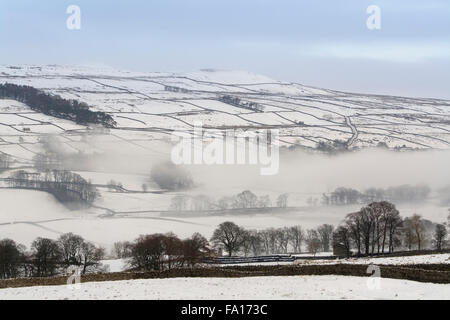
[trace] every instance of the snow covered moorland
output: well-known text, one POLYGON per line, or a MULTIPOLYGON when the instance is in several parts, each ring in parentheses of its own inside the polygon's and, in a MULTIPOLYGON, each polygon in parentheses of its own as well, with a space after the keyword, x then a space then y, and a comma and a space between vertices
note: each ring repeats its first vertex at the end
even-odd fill
POLYGON ((225 278, 182 278, 100 282, 82 283, 79 288, 71 288, 67 286, 57 286, 22 288, 0 289, 0 300, 15 299, 51 300, 74 299, 92 300, 101 299, 162 299, 191 299, 198 300, 211 299, 230 300, 239 299, 243 300, 264 299, 403 299, 433 299, 450 300, 450 286, 442 284, 423 283, 403 280, 387 279, 382 278, 379 287, 375 284, 370 282, 372 278, 337 276, 293 276, 289 277, 273 277, 225 278))

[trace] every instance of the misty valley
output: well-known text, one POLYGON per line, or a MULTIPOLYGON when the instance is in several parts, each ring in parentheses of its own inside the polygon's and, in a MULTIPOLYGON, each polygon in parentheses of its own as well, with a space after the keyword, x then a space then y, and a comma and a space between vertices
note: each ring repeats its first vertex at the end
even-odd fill
POLYGON ((208 264, 271 263, 297 263, 297 259, 330 259, 414 252, 424 253, 446 250, 445 228, 450 212, 450 141, 449 102, 444 100, 352 94, 281 82, 249 73, 206 70, 190 74, 137 73, 79 67, 45 66, 3 67, 0 71, 0 237, 0 249, 15 251, 24 269, 4 269, 0 277, 57 275, 61 266, 80 265, 85 273, 106 272, 115 263, 128 263, 117 270, 168 270, 208 264), (50 266, 36 258, 42 250, 54 250, 54 263, 50 266), (79 248, 80 255, 73 253, 60 256, 58 250, 72 245, 79 248), (158 255, 147 260, 145 250, 159 247, 158 255), (263 161, 253 156, 258 152, 263 161))

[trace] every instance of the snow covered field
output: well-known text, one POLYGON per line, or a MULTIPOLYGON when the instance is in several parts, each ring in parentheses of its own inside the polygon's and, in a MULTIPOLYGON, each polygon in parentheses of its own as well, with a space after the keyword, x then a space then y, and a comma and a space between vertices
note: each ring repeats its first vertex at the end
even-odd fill
POLYGON ((256 277, 223 279, 225 278, 183 278, 139 280, 89 283, 82 283, 78 289, 65 286, 33 287, 27 288, 0 289, 0 300, 17 299, 50 300, 75 299, 95 300, 100 299, 149 299, 153 300, 180 299, 192 299, 196 300, 213 299, 233 300, 238 299, 283 299, 395 299, 433 299, 450 300, 450 285, 425 283, 411 281, 380 278, 379 288, 372 278, 363 277, 329 276, 292 276, 290 277, 256 277))

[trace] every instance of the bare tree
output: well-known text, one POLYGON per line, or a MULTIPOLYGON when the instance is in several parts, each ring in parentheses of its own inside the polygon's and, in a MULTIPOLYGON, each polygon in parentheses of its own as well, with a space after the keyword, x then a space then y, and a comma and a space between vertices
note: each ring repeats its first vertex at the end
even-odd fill
POLYGON ((409 235, 409 240, 411 240, 409 244, 409 249, 413 243, 417 244, 418 251, 419 250, 421 250, 424 242, 426 238, 426 230, 421 216, 416 214, 409 218, 406 218, 404 222, 405 232, 408 237, 409 235))
POLYGON ((262 251, 268 254, 272 253, 271 249, 272 247, 271 238, 272 240, 271 234, 269 230, 263 230, 258 233, 261 240, 262 251))
POLYGON ((279 195, 277 199, 277 207, 282 208, 286 208, 288 205, 288 196, 290 196, 286 193, 279 195))
POLYGON ((198 195, 192 198, 191 199, 191 210, 196 211, 202 211, 211 209, 213 206, 213 202, 211 198, 205 195, 198 195))
MULTIPOLYGON (((403 222, 398 210, 394 206, 386 213, 385 220, 385 226, 387 226, 388 238, 388 247, 390 253, 394 252, 394 248, 396 243, 401 241, 399 239, 399 235, 401 228, 403 222)), ((383 238, 382 251, 384 254, 385 238, 383 238)))
POLYGON ((361 223, 362 225, 361 218, 359 212, 347 214, 345 222, 350 233, 350 236, 356 246, 358 255, 361 255, 362 239, 361 233, 362 233, 361 229, 362 231, 361 223))
POLYGON ((307 233, 305 241, 307 246, 308 251, 314 255, 315 256, 321 246, 321 243, 318 232, 315 230, 307 230, 307 233))
POLYGON ((289 229, 287 228, 280 228, 278 229, 277 229, 275 234, 276 234, 277 247, 279 248, 280 252, 277 253, 282 253, 286 254, 288 252, 289 236, 289 229))
POLYGON ((184 195, 177 195, 171 199, 170 210, 177 211, 183 211, 187 209, 188 198, 184 195))
POLYGON ((113 253, 118 259, 129 258, 131 254, 131 246, 132 244, 128 241, 124 241, 120 242, 115 242, 113 248, 113 253))
POLYGON ((265 196, 260 196, 258 199, 257 206, 261 208, 264 208, 271 207, 272 203, 269 195, 263 195, 265 196))
POLYGON ((436 249, 436 250, 441 251, 446 242, 447 232, 445 225, 441 224, 437 224, 435 228, 435 231, 433 237, 433 243, 436 249))
POLYGON ((100 262, 104 257, 106 251, 102 248, 96 247, 93 243, 87 242, 83 242, 81 248, 81 259, 82 273, 84 274, 88 272, 93 272, 98 270, 96 269, 100 266, 100 262))
POLYGON ((207 239, 198 233, 194 233, 190 238, 183 241, 183 254, 184 260, 187 264, 187 265, 192 267, 201 262, 203 258, 211 253, 207 239))
POLYGON ((248 190, 245 190, 237 195, 236 198, 238 208, 254 208, 257 206, 257 202, 258 198, 255 194, 248 190))
POLYGON ((175 234, 171 233, 167 233, 161 238, 164 251, 167 268, 170 269, 174 266, 178 266, 182 265, 183 261, 183 248, 184 244, 175 234))
POLYGON ((301 253, 301 249, 303 241, 305 237, 304 231, 303 230, 301 226, 294 226, 289 228, 289 240, 293 249, 295 253, 301 253))
POLYGON ((224 210, 232 208, 234 203, 235 203, 235 199, 232 197, 223 197, 218 200, 217 205, 220 209, 224 210))
POLYGON ((231 256, 239 251, 243 244, 244 238, 244 229, 240 227, 232 222, 225 222, 220 224, 213 234, 211 241, 215 247, 223 247, 227 252, 229 256, 231 256))
POLYGON ((324 225, 319 226, 317 230, 321 241, 323 251, 325 252, 329 252, 330 250, 332 238, 333 230, 335 228, 331 225, 327 224, 322 224, 324 225))
POLYGON ((350 257, 351 253, 351 236, 350 231, 347 226, 339 226, 333 234, 333 252, 335 255, 339 255, 343 254, 347 257, 350 257))
POLYGON ((23 248, 10 239, 4 239, 0 241, 0 279, 17 278, 20 274, 20 268, 23 261, 24 253, 23 248))
POLYGON ((58 238, 58 242, 60 246, 63 257, 63 264, 67 267, 73 265, 79 266, 82 265, 82 247, 85 240, 80 236, 76 235, 72 233, 67 233, 62 235, 58 238))
POLYGON ((250 232, 249 230, 249 237, 248 239, 253 256, 257 256, 262 254, 263 251, 264 253, 264 248, 263 241, 261 233, 255 230, 251 230, 250 232))
POLYGON ((132 251, 129 263, 131 266, 140 270, 162 270, 164 267, 164 250, 163 241, 164 235, 160 234, 154 234, 150 235, 142 235, 136 239, 132 247, 132 251))
POLYGON ((58 267, 62 260, 62 252, 58 242, 54 240, 50 239, 42 238, 38 238, 34 240, 31 246, 32 252, 32 261, 35 268, 34 276, 39 277, 44 277, 56 275, 58 267))

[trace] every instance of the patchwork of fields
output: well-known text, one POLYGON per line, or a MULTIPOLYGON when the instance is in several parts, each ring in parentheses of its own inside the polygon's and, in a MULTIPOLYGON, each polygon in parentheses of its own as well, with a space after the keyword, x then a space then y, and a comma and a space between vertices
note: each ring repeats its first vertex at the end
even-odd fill
MULTIPOLYGON (((0 179, 19 169, 33 170, 33 158, 51 145, 42 138, 50 135, 59 151, 69 158, 82 155, 84 161, 73 160, 76 173, 96 184, 101 196, 92 208, 71 212, 48 195, 33 191, 0 189, 0 236, 13 238, 26 245, 37 236, 57 237, 62 233, 72 231, 104 246, 110 246, 114 241, 130 240, 143 233, 174 231, 184 238, 197 231, 209 236, 216 225, 226 220, 235 220, 247 228, 278 227, 299 224, 312 227, 320 221, 335 224, 356 207, 321 212, 302 210, 284 214, 254 216, 172 217, 160 214, 168 209, 175 192, 164 192, 147 178, 152 164, 169 158, 171 148, 171 133, 176 132, 194 136, 194 125, 200 121, 205 129, 213 129, 219 132, 230 128, 248 130, 279 129, 281 146, 314 149, 318 144, 339 141, 350 149, 382 145, 391 148, 447 150, 450 146, 450 101, 435 99, 423 99, 355 94, 316 88, 274 80, 250 73, 207 70, 186 74, 130 72, 95 68, 52 66, 0 66, 0 82, 32 86, 51 94, 87 103, 95 111, 103 111, 113 116, 118 126, 110 129, 82 125, 36 112, 16 100, 0 100, 0 154, 8 156, 11 162, 10 170, 0 171, 0 179), (121 182, 126 192, 109 191, 107 184, 110 179, 121 182), (148 183, 148 189, 143 193, 141 186, 148 183)), ((287 183, 261 183, 256 180, 249 184, 240 173, 227 174, 221 168, 221 174, 230 176, 239 181, 238 185, 208 184, 218 174, 207 172, 193 193, 215 192, 220 196, 234 194, 254 185, 257 192, 275 197, 284 191, 272 186, 286 187, 287 183)), ((432 208, 426 212, 431 217, 446 218, 446 209, 432 208)), ((292 207, 301 204, 296 198, 304 197, 292 190, 292 207)), ((406 214, 412 214, 421 208, 407 207, 406 214)), ((319 196, 323 190, 314 191, 319 196)))

